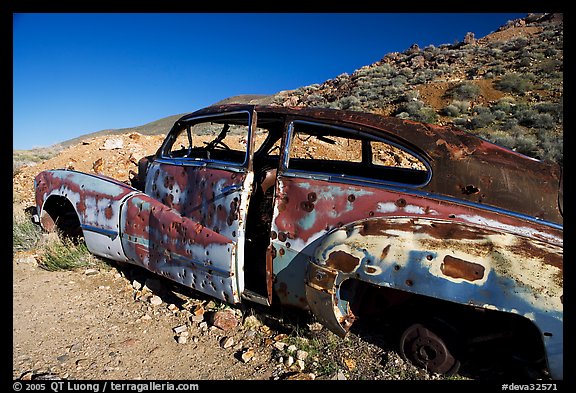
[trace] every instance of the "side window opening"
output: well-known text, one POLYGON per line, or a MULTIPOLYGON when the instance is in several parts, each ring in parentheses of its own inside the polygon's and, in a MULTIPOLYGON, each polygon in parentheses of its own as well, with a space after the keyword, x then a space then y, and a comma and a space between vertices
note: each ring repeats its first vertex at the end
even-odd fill
POLYGON ((295 121, 289 150, 288 170, 302 171, 380 181, 413 185, 423 185, 429 180, 429 169, 423 160, 413 153, 381 138, 357 130, 324 124, 295 121))
POLYGON ((164 151, 169 158, 184 158, 220 161, 237 164, 242 164, 246 162, 249 122, 249 113, 238 113, 231 116, 219 116, 197 119, 184 123, 178 134, 174 138, 172 143, 167 145, 164 151))

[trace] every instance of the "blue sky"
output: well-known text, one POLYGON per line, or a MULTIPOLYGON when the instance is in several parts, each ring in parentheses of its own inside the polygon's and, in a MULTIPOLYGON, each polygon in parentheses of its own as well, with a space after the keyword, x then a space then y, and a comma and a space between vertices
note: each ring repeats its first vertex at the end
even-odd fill
POLYGON ((241 94, 271 94, 325 81, 345 72, 350 74, 359 68, 379 60, 387 53, 405 50, 416 42, 421 47, 461 41, 467 32, 473 32, 478 39, 511 20, 525 16, 521 13, 447 13, 400 14, 388 13, 316 13, 230 14, 190 13, 184 14, 152 13, 122 14, 72 13, 13 14, 13 149, 20 149, 47 146, 85 134, 105 129, 135 127, 167 116, 194 111, 228 97, 241 94))

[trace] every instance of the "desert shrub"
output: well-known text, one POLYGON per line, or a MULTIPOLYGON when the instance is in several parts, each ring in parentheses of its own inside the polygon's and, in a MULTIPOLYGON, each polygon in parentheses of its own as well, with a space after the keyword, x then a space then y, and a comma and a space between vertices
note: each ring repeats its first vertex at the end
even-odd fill
POLYGON ((31 215, 27 213, 23 215, 13 215, 13 252, 29 250, 33 249, 39 241, 42 235, 42 231, 40 227, 32 222, 31 215))
POLYGON ((492 111, 500 110, 505 112, 506 113, 510 113, 514 110, 515 102, 514 98, 510 97, 502 97, 491 106, 492 111))
POLYGON ((348 96, 342 98, 338 101, 337 106, 339 109, 348 110, 362 110, 361 102, 359 98, 355 96, 348 96))
POLYGON ((510 130, 517 126, 518 124, 518 120, 514 118, 508 118, 501 122, 500 128, 503 130, 510 130))
POLYGON ((446 116, 455 117, 459 115, 461 113, 459 108, 456 106, 452 104, 449 104, 449 105, 442 109, 441 113, 446 116))
POLYGON ((495 116, 489 111, 482 111, 478 113, 471 119, 470 124, 470 128, 473 129, 477 129, 485 127, 493 123, 495 119, 495 116))
POLYGON ((526 109, 517 113, 516 116, 519 124, 526 127, 537 128, 551 129, 555 126, 555 122, 553 118, 550 114, 546 113, 539 113, 533 109, 526 109))
POLYGON ((558 136, 550 130, 538 130, 537 135, 538 139, 540 142, 540 151, 541 159, 546 160, 550 160, 558 163, 562 165, 563 163, 563 138, 558 136))
POLYGON ((532 88, 532 83, 525 75, 521 75, 513 73, 509 73, 505 75, 499 80, 495 82, 495 87, 502 91, 516 93, 521 94, 532 88))
POLYGON ((410 90, 404 93, 402 100, 406 102, 411 101, 413 101, 419 99, 420 95, 419 91, 414 89, 415 90, 410 90))
POLYGON ((412 120, 424 122, 429 123, 434 123, 437 119, 437 115, 433 108, 425 106, 425 104, 421 101, 410 101, 405 103, 401 106, 397 112, 397 117, 404 118, 408 118, 412 120))
POLYGON ((78 244, 68 238, 60 236, 56 239, 45 246, 45 251, 41 257, 40 266, 45 269, 50 271, 67 270, 94 265, 96 260, 95 257, 90 254, 84 242, 78 243, 78 244))
POLYGON ((459 100, 471 100, 475 98, 479 95, 481 90, 479 86, 473 83, 468 82, 464 82, 457 85, 450 89, 448 93, 452 95, 454 99, 459 100))
POLYGON ((494 110, 492 113, 495 119, 496 120, 501 121, 506 119, 507 115, 504 111, 500 110, 494 110))
POLYGON ((558 103, 546 102, 542 102, 538 103, 533 106, 534 109, 541 113, 545 113, 549 114, 557 121, 561 122, 563 117, 563 103, 562 101, 558 103))

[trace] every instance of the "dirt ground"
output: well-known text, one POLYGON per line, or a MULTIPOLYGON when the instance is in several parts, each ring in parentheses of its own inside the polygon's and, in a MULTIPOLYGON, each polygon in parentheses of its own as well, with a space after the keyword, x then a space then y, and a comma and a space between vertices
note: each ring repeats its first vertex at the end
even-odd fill
MULTIPOLYGON (((74 380, 118 379, 135 380, 239 380, 310 379, 436 379, 440 377, 416 368, 404 361, 378 337, 352 333, 343 340, 309 319, 309 315, 294 314, 285 310, 246 307, 233 310, 233 319, 238 325, 226 330, 216 326, 214 315, 223 307, 189 288, 185 288, 135 266, 100 260, 95 269, 84 268, 66 271, 47 271, 38 264, 38 249, 13 253, 13 360, 12 374, 14 379, 56 378, 74 380), (288 350, 289 344, 295 342, 293 337, 303 337, 301 348, 288 350), (307 357, 297 356, 296 350, 305 348, 311 354, 307 357)), ((100 173, 126 182, 139 157, 155 152, 164 137, 131 134, 95 138, 65 150, 55 157, 38 165, 23 168, 13 177, 14 201, 14 214, 22 216, 25 210, 33 205, 33 177, 40 171, 51 168, 69 168, 91 173, 100 173)))

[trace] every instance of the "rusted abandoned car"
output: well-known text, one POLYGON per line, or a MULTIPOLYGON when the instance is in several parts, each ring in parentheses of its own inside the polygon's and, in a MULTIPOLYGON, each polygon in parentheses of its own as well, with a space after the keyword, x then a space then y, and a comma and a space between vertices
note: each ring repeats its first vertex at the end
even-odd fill
POLYGON ((141 159, 131 185, 105 177, 68 170, 49 170, 36 175, 35 184, 38 218, 44 228, 80 233, 93 254, 139 266, 233 305, 245 301, 296 307, 308 310, 329 329, 343 337, 361 318, 377 318, 398 323, 398 352, 413 363, 434 372, 449 374, 473 359, 515 360, 535 378, 563 379, 563 231, 561 166, 521 155, 460 130, 371 114, 325 109, 243 105, 225 105, 206 108, 179 118, 155 154, 141 159))

